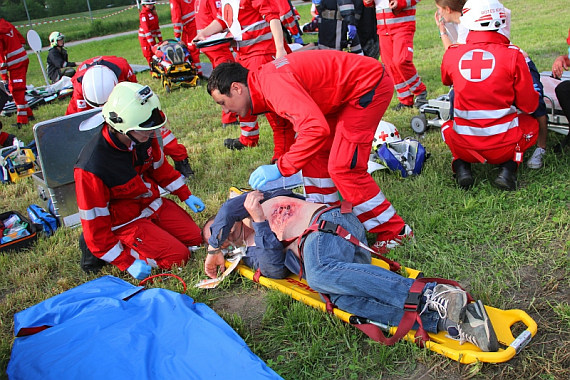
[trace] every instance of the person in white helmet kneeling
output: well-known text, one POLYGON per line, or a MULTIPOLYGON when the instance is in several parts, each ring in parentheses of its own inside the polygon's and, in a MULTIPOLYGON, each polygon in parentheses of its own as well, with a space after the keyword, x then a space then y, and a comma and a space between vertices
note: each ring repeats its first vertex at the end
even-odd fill
POLYGON ((453 85, 455 93, 453 104, 454 109, 453 118, 442 126, 442 137, 450 149, 453 156, 452 166, 458 185, 463 188, 469 188, 475 183, 471 168, 471 163, 487 163, 499 166, 499 171, 494 181, 495 186, 505 190, 515 190, 517 185, 516 172, 526 150, 535 144, 538 134, 538 121, 530 115, 537 109, 539 97, 533 86, 533 81, 522 52, 517 46, 511 44, 508 38, 498 31, 507 24, 505 7, 498 0, 469 0, 464 5, 460 23, 470 30, 464 45, 451 45, 444 54, 441 70, 443 85, 453 85))
POLYGON ((176 196, 195 212, 202 212, 205 207, 201 199, 191 193, 183 178, 167 161, 155 135, 157 130, 168 121, 161 109, 159 99, 148 86, 123 81, 115 86, 102 109, 104 123, 101 131, 85 146, 80 154, 74 170, 77 200, 83 231, 80 243, 82 247, 82 268, 87 271, 97 271, 101 265, 95 258, 114 265, 138 279, 143 279, 150 275, 152 268, 168 269, 175 265, 183 265, 192 255, 188 247, 200 245, 202 241, 200 229, 189 214, 172 200, 160 197, 159 186, 176 196))

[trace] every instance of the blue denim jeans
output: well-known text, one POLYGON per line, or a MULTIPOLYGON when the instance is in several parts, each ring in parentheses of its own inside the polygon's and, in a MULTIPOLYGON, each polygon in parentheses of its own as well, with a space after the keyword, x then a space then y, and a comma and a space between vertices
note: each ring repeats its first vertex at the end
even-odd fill
MULTIPOLYGON (((305 273, 308 284, 316 291, 328 295, 333 303, 339 308, 356 315, 391 326, 397 326, 402 318, 404 304, 411 286, 414 280, 404 277, 385 269, 372 265, 370 253, 337 235, 316 231, 307 236, 304 246, 304 257, 305 273)), ((340 209, 333 209, 320 216, 319 220, 325 220, 340 225, 360 240, 366 243, 365 229, 354 214, 341 214, 340 209)), ((421 316, 424 328, 429 332, 437 332, 437 324, 439 320, 438 312, 426 311, 421 316)), ((425 286, 433 288, 436 283, 430 283, 425 286)))

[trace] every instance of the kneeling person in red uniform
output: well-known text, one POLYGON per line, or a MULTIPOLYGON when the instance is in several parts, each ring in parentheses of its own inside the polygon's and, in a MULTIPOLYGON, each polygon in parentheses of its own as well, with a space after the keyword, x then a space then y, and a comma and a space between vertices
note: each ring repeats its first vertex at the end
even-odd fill
POLYGON ((282 118, 285 126, 296 133, 296 140, 285 153, 279 156, 276 164, 259 166, 251 175, 249 183, 256 190, 267 182, 303 171, 305 190, 309 199, 321 203, 335 203, 339 201, 338 192, 353 205, 355 214, 368 231, 378 234, 374 247, 381 253, 400 244, 403 238, 412 236, 411 228, 407 226, 367 171, 369 157, 376 129, 391 99, 393 91, 393 82, 381 63, 372 58, 330 50, 296 52, 265 64, 251 71, 236 63, 222 63, 212 71, 208 84, 208 91, 216 102, 226 111, 236 112, 240 115, 273 112, 282 118), (346 82, 346 78, 360 79, 346 82))
POLYGON ((449 147, 453 156, 453 167, 458 185, 464 189, 473 185, 474 179, 471 170, 471 163, 486 163, 500 165, 499 173, 494 182, 499 188, 507 190, 516 190, 516 172, 525 151, 535 144, 538 134, 538 122, 530 114, 537 108, 539 94, 534 90, 532 78, 524 57, 519 48, 509 43, 509 39, 497 31, 506 25, 506 13, 502 4, 495 0, 468 0, 464 7, 461 22, 470 29, 465 45, 452 45, 445 53, 441 68, 443 85, 454 85, 455 95, 453 105, 454 118, 443 125, 441 130, 443 139, 449 147))
POLYGON ((196 213, 204 209, 204 203, 189 191, 182 176, 166 161, 163 152, 155 136, 156 130, 166 123, 166 118, 161 110, 159 100, 149 87, 124 81, 115 86, 103 108, 102 114, 105 121, 101 133, 95 136, 82 150, 74 170, 77 200, 87 250, 83 251, 84 256, 94 256, 127 271, 135 278, 142 279, 149 276, 152 266, 167 269, 174 265, 183 265, 191 255, 189 247, 202 244, 201 230, 188 213, 171 200, 160 197, 159 186, 175 195, 196 213))
MULTIPOLYGON (((73 94, 67 109, 66 114, 67 115, 103 106, 106 102, 111 92, 117 83, 128 81, 129 82, 137 83, 137 78, 127 60, 121 57, 113 56, 97 56, 84 61, 78 68, 77 73, 72 77, 73 90, 73 94)), ((170 129, 164 126, 160 128, 160 133, 163 141, 164 153, 169 156, 174 160, 175 168, 177 170, 187 178, 193 177, 195 173, 192 169, 188 161, 188 154, 185 146, 179 143, 177 139, 170 129)))

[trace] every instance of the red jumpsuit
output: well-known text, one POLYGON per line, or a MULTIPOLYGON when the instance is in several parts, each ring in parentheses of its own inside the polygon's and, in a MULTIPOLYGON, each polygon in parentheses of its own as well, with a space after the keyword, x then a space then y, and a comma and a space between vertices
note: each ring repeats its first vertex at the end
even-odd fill
POLYGON ((143 4, 139 15, 140 23, 138 34, 138 36, 143 54, 150 66, 152 59, 152 47, 158 43, 162 42, 162 35, 160 29, 158 17, 156 10, 153 6, 152 10, 143 4))
MULTIPOLYGON (((88 69, 94 65, 103 65, 111 69, 115 73, 119 83, 126 81, 137 83, 137 78, 127 60, 121 57, 111 56, 97 56, 83 62, 72 79, 73 89, 73 94, 67 109, 66 114, 67 115, 91 109, 92 107, 84 100, 82 88, 82 80, 85 73, 88 69)), ((164 150, 165 154, 172 157, 174 161, 181 161, 188 158, 187 151, 183 144, 179 144, 174 134, 167 127, 161 127, 160 131, 163 142, 164 150)))
MULTIPOLYGON (((279 19, 279 10, 270 0, 241 0, 238 18, 243 33, 241 41, 236 41, 236 61, 248 69, 253 70, 264 64, 273 60, 276 54, 276 50, 269 23, 274 19, 279 19)), ((282 155, 294 141, 294 132, 272 113, 268 112, 266 117, 273 130, 274 136, 274 160, 282 155)), ((240 118, 240 125, 241 131, 240 142, 247 146, 257 146, 259 138, 259 128, 256 115, 250 115, 240 118)), ((231 21, 218 17, 217 21, 226 29, 231 21)))
POLYGON ((290 2, 289 0, 277 0, 277 4, 279 9, 280 15, 280 20, 283 26, 287 29, 291 36, 295 36, 300 34, 299 26, 297 21, 300 16, 294 6, 290 2))
POLYGON ((271 111, 288 120, 288 127, 297 134, 294 144, 276 161, 282 176, 289 176, 302 169, 307 196, 317 202, 330 203, 338 201, 337 188, 344 199, 352 203, 354 212, 367 230, 378 234, 378 240, 390 240, 404 228, 404 222, 367 171, 367 166, 375 131, 392 97, 393 91, 393 81, 376 59, 330 50, 295 52, 250 72, 248 82, 254 114, 271 111), (359 78, 359 81, 347 81, 346 78, 359 78))
POLYGON ((106 124, 101 133, 92 139, 81 152, 74 170, 77 201, 85 240, 90 251, 97 257, 116 266, 124 271, 137 259, 145 260, 150 266, 169 269, 173 264, 182 264, 191 256, 187 246, 199 245, 202 241, 200 229, 188 213, 171 200, 159 197, 159 185, 183 201, 187 199, 191 194, 182 177, 166 160, 156 138, 152 138, 144 143, 127 148, 111 132, 106 124))
POLYGON ((195 0, 170 0, 171 18, 174 25, 174 34, 175 38, 180 39, 188 48, 191 54, 192 62, 196 67, 199 72, 201 72, 200 55, 200 50, 192 42, 197 34, 197 27, 195 19, 195 0))
POLYGON ((524 151, 535 143, 538 133, 538 121, 530 115, 537 107, 539 94, 533 89, 533 81, 524 57, 518 47, 509 44, 508 38, 496 32, 470 32, 465 45, 453 45, 445 52, 441 68, 443 85, 453 85, 455 93, 454 104, 454 119, 447 122, 442 126, 442 136, 452 153, 454 159, 461 159, 470 163, 484 162, 499 164, 512 160, 520 163, 524 151))
POLYGON ((26 41, 17 29, 10 23, 2 18, 0 18, 0 74, 3 80, 8 82, 10 91, 17 108, 17 123, 22 124, 27 124, 33 113, 25 98, 26 88, 26 77, 29 60, 24 46, 26 41))
MULTIPOLYGON (((377 31, 379 38, 381 59, 394 81, 398 99, 403 104, 410 106, 414 104, 414 96, 426 91, 426 87, 421 80, 413 63, 413 40, 416 28, 415 13, 416 15, 416 5, 421 0, 397 0, 398 6, 394 11, 390 8, 382 8, 379 4, 381 0, 375 0, 376 6, 377 31)), ((369 3, 365 1, 365 6, 373 7, 373 3, 369 3)))
MULTIPOLYGON (((197 30, 201 30, 206 27, 219 16, 221 17, 221 0, 196 0, 195 6, 196 16, 196 26, 197 30)), ((228 43, 201 48, 200 50, 208 57, 214 69, 219 64, 223 62, 231 62, 235 61, 234 57, 230 49, 229 41, 228 43)), ((236 122, 238 117, 233 113, 226 113, 222 111, 222 115, 221 120, 223 124, 228 124, 236 122)))

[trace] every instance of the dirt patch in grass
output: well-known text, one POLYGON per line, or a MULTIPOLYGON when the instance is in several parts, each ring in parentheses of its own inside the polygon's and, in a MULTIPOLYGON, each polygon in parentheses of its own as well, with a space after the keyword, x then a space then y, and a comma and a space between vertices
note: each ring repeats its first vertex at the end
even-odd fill
POLYGON ((261 321, 266 310, 265 291, 261 289, 253 288, 239 292, 225 294, 213 301, 212 308, 219 314, 236 314, 242 319, 245 328, 254 335, 261 327, 261 321))

